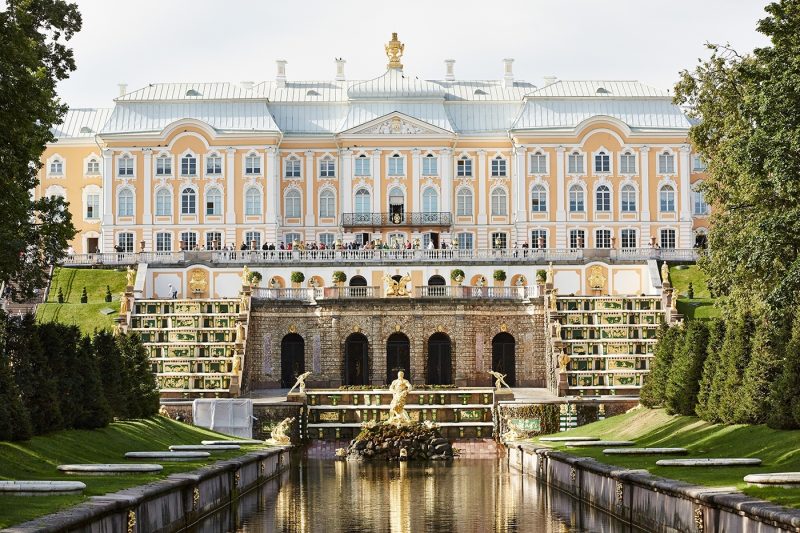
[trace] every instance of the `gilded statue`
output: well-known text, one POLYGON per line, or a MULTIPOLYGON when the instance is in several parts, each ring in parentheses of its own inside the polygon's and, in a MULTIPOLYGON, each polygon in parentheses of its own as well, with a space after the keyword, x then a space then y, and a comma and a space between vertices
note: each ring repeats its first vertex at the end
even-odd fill
POLYGON ((292 422, 296 419, 293 417, 289 417, 278 423, 271 431, 271 438, 266 440, 266 444, 285 446, 291 445, 291 440, 288 434, 290 431, 292 422))
POLYGON ((242 286, 250 286, 251 281, 250 276, 250 270, 246 264, 243 268, 241 278, 242 286))
POLYGON ((589 286, 593 289, 598 290, 602 289, 606 282, 606 278, 603 274, 603 269, 599 266, 593 266, 590 270, 588 280, 589 286))
POLYGON ((510 388, 510 386, 505 382, 504 378, 507 377, 507 374, 502 374, 496 371, 488 371, 495 379, 496 377, 495 386, 497 391, 501 390, 502 386, 505 385, 505 387, 510 388))
POLYGON ((662 283, 668 283, 669 281, 669 269, 668 265, 666 261, 665 260, 662 264, 661 269, 661 273, 662 283))
POLYGON ((245 330, 243 322, 239 321, 241 322, 237 322, 236 329, 236 336, 235 341, 238 343, 243 343, 245 339, 245 330))
POLYGON ((403 275, 399 281, 394 280, 390 275, 384 275, 384 281, 386 285, 385 290, 385 296, 409 296, 409 292, 405 286, 410 282, 411 278, 410 274, 408 273, 403 275))
POLYGON ((169 413, 164 405, 161 405, 158 412, 158 415, 169 419, 171 417, 169 413))
POLYGON ((128 313, 129 311, 128 299, 125 293, 124 292, 120 294, 120 309, 119 313, 120 315, 124 315, 128 313))
POLYGON ((241 371, 241 357, 240 355, 236 355, 234 356, 232 372, 235 374, 239 374, 241 371))
POLYGON ((571 359, 567 354, 562 352, 558 357, 558 361, 559 365, 561 371, 566 371, 567 367, 567 366, 571 360, 571 359))
POLYGON ((248 302, 249 302, 247 294, 243 293, 241 294, 240 303, 240 312, 247 312, 248 308, 248 302))
POLYGON ((399 41, 396 32, 393 32, 391 41, 385 45, 386 54, 389 61, 387 68, 391 69, 396 68, 402 70, 403 66, 400 60, 403 54, 404 48, 404 44, 399 41))
POLYGON ((552 289, 550 292, 549 298, 550 304, 550 310, 557 310, 557 289, 552 289))
POLYGON ((404 371, 399 371, 395 380, 390 385, 389 390, 393 395, 389 408, 389 417, 385 424, 403 425, 411 422, 410 417, 404 408, 406 404, 407 398, 412 386, 409 381, 404 378, 404 371))
POLYGON ((299 387, 299 393, 304 395, 306 386, 305 379, 313 372, 307 371, 297 376, 295 384, 293 385, 288 394, 291 394, 295 388, 299 387))
POLYGON ((202 293, 206 291, 207 286, 207 282, 205 274, 202 270, 194 270, 191 275, 189 283, 189 288, 192 293, 202 293))
POLYGON ((126 282, 128 287, 132 287, 134 285, 136 273, 136 270, 129 266, 127 269, 126 274, 126 282))

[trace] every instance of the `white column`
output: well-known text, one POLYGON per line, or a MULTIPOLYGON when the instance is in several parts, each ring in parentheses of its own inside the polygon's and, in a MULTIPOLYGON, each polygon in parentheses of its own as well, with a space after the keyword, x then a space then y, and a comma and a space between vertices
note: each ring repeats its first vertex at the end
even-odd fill
MULTIPOLYGON (((422 211, 422 206, 420 198, 421 191, 420 190, 421 170, 420 151, 417 147, 412 150, 412 206, 407 206, 407 211, 422 211)), ((442 187, 442 205, 444 205, 444 187, 442 187)))
POLYGON ((339 192, 340 220, 343 213, 353 213, 353 187, 352 183, 353 173, 353 152, 349 149, 342 149, 340 152, 340 162, 339 171, 341 178, 339 192))
POLYGON ((265 188, 266 205, 265 214, 266 229, 265 242, 275 242, 277 239, 277 216, 278 212, 277 207, 278 190, 277 153, 277 147, 273 146, 266 147, 265 176, 266 181, 265 188))
POLYGON ((314 226, 316 218, 315 216, 314 201, 314 179, 316 172, 314 161, 314 152, 308 149, 305 153, 305 221, 306 231, 308 231, 309 227, 314 226))
POLYGON ((526 207, 527 191, 526 182, 527 184, 526 148, 522 146, 515 146, 514 153, 515 157, 513 178, 515 191, 513 195, 511 206, 515 206, 515 234, 513 242, 521 243, 528 241, 527 230, 528 210, 526 207))
POLYGON ((556 225, 555 244, 548 243, 548 247, 561 248, 566 248, 567 244, 566 219, 566 195, 565 160, 566 148, 559 145, 556 149, 556 225))
POLYGON ((143 218, 141 222, 146 225, 152 224, 152 148, 143 148, 143 163, 144 167, 143 171, 144 183, 143 189, 141 193, 143 197, 143 218))
POLYGON ((487 212, 487 173, 486 164, 487 160, 486 151, 481 148, 478 152, 478 173, 477 177, 478 181, 477 204, 478 204, 477 217, 477 221, 478 225, 485 225, 488 223, 487 212))
POLYGON ((381 149, 377 149, 373 151, 371 168, 373 180, 373 189, 372 193, 373 201, 373 207, 372 209, 374 213, 380 213, 386 211, 388 212, 388 208, 384 209, 381 199, 382 180, 381 178, 382 174, 381 169, 381 149))
POLYGON ((237 191, 235 185, 235 162, 236 150, 232 146, 226 149, 226 156, 225 197, 226 201, 225 216, 226 225, 225 238, 225 244, 231 244, 236 245, 236 224, 235 199, 237 195, 237 191))
POLYGON ((113 150, 108 149, 103 149, 103 155, 104 169, 102 178, 103 190, 101 210, 101 230, 102 234, 100 248, 100 252, 107 252, 113 250, 113 222, 112 203, 114 164, 113 150))
POLYGON ((679 169, 681 206, 680 207, 680 232, 677 239, 677 246, 684 248, 690 248, 692 245, 692 228, 691 199, 690 168, 690 159, 691 147, 683 144, 680 148, 680 165, 679 169))
POLYGON ((452 199, 453 177, 453 149, 446 148, 440 151, 439 162, 440 170, 440 178, 442 194, 442 212, 452 212, 452 199))
POLYGON ((641 180, 640 214, 641 228, 637 245, 643 248, 649 245, 651 235, 650 218, 650 209, 651 201, 650 192, 649 173, 650 163, 649 158, 650 148, 647 146, 641 146, 640 151, 639 172, 641 180))

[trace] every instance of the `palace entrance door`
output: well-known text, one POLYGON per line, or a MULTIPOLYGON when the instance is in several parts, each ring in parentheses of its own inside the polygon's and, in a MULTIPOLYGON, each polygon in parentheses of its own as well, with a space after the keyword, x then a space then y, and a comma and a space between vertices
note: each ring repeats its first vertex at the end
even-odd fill
POLYGON ((304 341, 302 337, 295 333, 286 335, 282 340, 281 345, 281 388, 291 388, 295 383, 297 376, 305 372, 304 349, 304 341))
POLYGON ((496 335, 492 341, 492 370, 506 375, 505 380, 509 386, 516 386, 515 373, 515 340, 513 336, 508 333, 503 332, 496 335))
POLYGON ((428 343, 427 377, 426 384, 452 384, 452 365, 451 342, 450 337, 443 333, 436 333, 429 338, 428 343))
POLYGON ((387 375, 386 383, 390 384, 397 376, 398 371, 404 371, 406 379, 410 380, 411 376, 410 371, 410 345, 408 337, 401 333, 394 333, 387 339, 387 359, 386 363, 387 375))
POLYGON ((345 340, 345 346, 344 385, 365 385, 369 384, 368 352, 368 340, 362 333, 353 333, 345 340))

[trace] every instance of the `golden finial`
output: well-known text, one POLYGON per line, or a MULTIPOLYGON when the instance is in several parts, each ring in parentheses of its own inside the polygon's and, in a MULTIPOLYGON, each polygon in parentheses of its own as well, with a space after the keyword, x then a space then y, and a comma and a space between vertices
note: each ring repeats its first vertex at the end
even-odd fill
POLYGON ((390 69, 401 69, 404 67, 400 61, 403 54, 404 48, 404 44, 399 41, 396 32, 393 32, 391 41, 385 45, 385 49, 389 62, 387 66, 390 69))

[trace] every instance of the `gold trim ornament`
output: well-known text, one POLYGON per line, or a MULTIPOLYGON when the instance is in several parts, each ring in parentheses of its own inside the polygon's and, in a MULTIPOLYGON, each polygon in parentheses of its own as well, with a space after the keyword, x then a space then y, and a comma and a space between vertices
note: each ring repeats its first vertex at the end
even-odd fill
POLYGON ((590 287, 595 290, 600 290, 604 287, 606 282, 606 278, 603 274, 603 269, 599 266, 593 266, 589 272, 588 282, 590 287))
POLYGON ((354 334, 355 333, 360 333, 361 331, 361 327, 358 325, 354 325, 352 330, 354 334))
POLYGON ((391 41, 385 44, 385 50, 388 60, 387 68, 392 69, 402 69, 403 65, 400 61, 404 51, 404 44, 398 40, 397 32, 393 32, 391 41))
POLYGON ((500 331, 502 332, 506 332, 508 331, 508 327, 506 323, 501 323, 499 327, 500 331))
POLYGON ((196 511, 200 498, 200 492, 198 487, 193 488, 192 505, 192 509, 196 511))
POLYGON ((134 533, 136 530, 136 526, 137 520, 135 511, 129 510, 128 514, 127 529, 127 533, 134 533))
POLYGON ((289 324, 288 331, 290 333, 297 333, 297 329, 296 325, 292 324, 290 326, 289 324))

